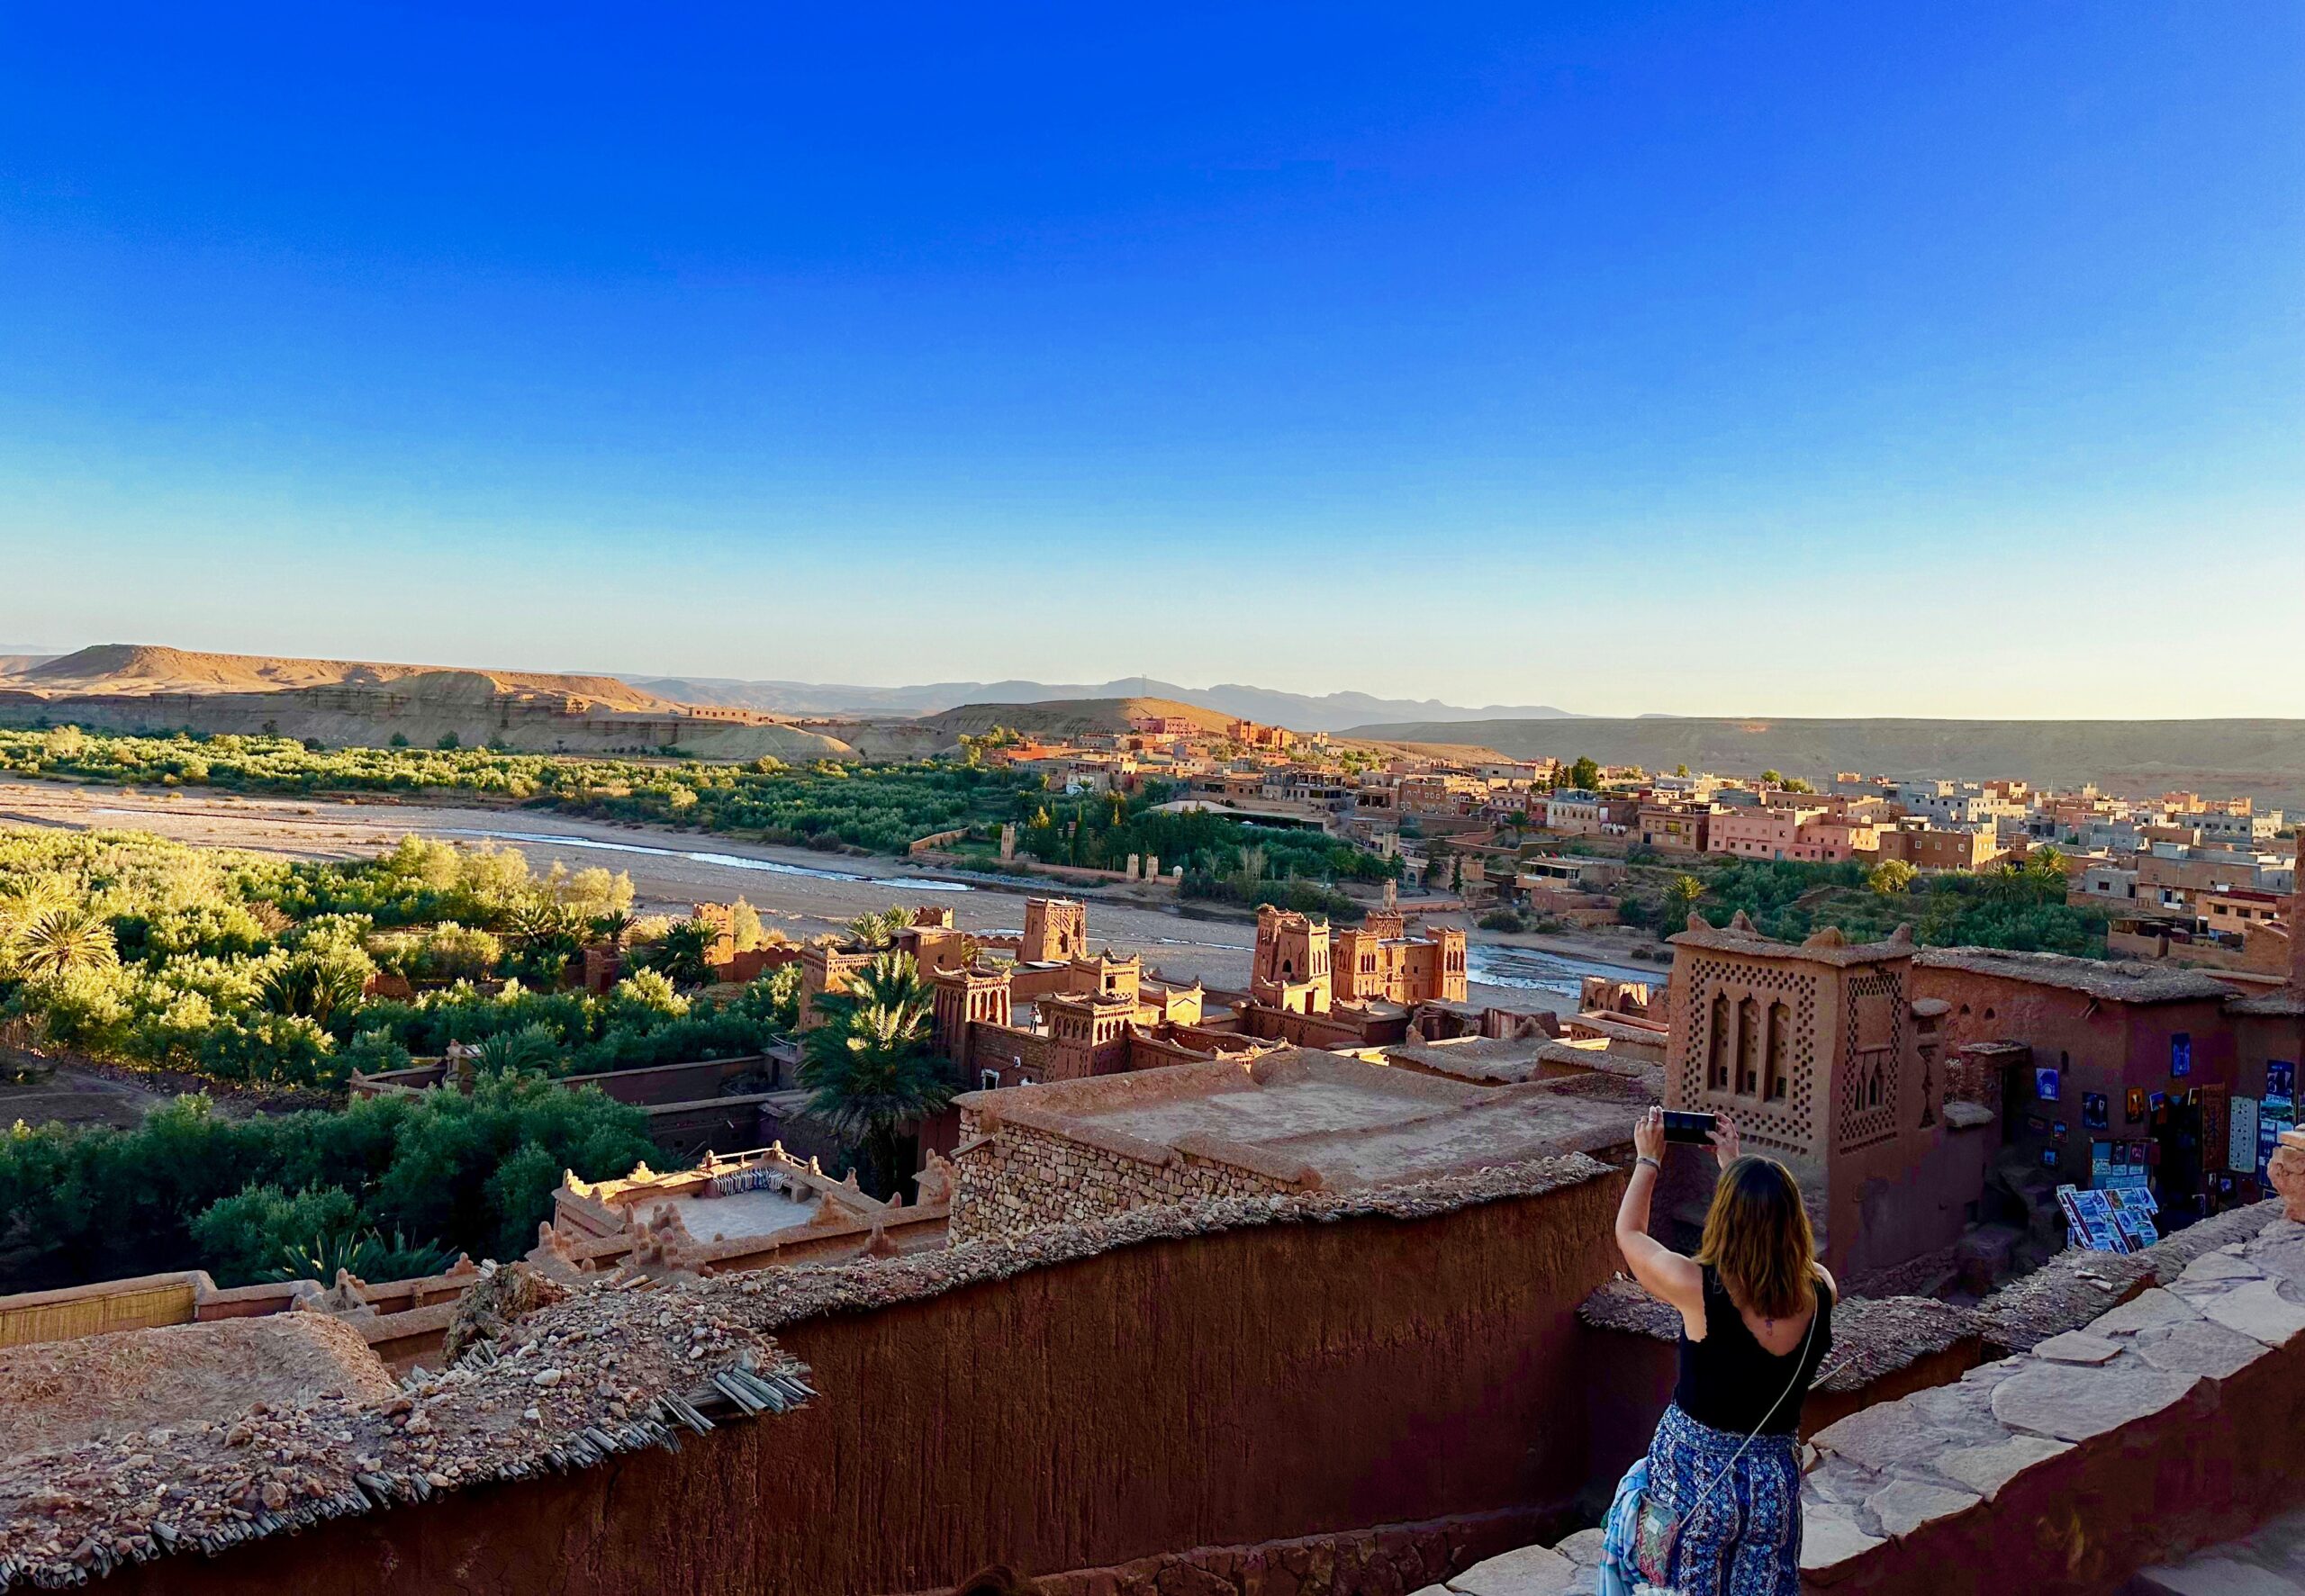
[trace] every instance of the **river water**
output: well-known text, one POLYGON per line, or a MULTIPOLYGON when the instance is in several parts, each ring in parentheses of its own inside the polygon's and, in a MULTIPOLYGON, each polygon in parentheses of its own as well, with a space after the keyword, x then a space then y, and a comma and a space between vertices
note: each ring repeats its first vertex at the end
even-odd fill
MULTIPOLYGON (((574 869, 598 863, 630 873, 643 911, 679 913, 693 903, 747 898, 767 924, 797 937, 831 929, 862 914, 926 898, 952 912, 955 925, 973 932, 1013 931, 1022 920, 1022 890, 989 879, 967 879, 896 860, 840 856, 837 865, 809 851, 719 839, 698 847, 688 834, 523 811, 513 825, 495 825, 488 810, 467 807, 293 800, 219 794, 141 792, 0 779, 0 823, 144 830, 189 843, 318 859, 370 856, 408 834, 513 847, 540 872, 558 860, 574 869)), ((1238 917, 1086 894, 1092 942, 1143 957, 1148 968, 1170 978, 1236 988, 1247 982, 1253 933, 1238 917)), ((1662 981, 1663 970, 1575 955, 1475 942, 1469 949, 1469 980, 1472 1000, 1513 1007, 1564 1009, 1574 1003, 1584 975, 1662 981)))

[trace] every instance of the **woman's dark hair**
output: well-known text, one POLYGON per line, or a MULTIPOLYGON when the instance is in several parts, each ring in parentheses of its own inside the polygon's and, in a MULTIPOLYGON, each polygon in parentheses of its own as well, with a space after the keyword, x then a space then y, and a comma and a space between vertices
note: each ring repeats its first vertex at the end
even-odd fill
POLYGON ((993 1565, 977 1573, 956 1588, 954 1596, 1037 1596, 1038 1586, 1006 1565, 993 1565))
POLYGON ((1714 1266, 1733 1301, 1744 1309, 1771 1319, 1795 1318, 1808 1304, 1816 1270, 1813 1232, 1797 1183, 1786 1167, 1771 1159, 1749 1155, 1736 1159, 1722 1173, 1704 1226, 1696 1260, 1714 1266))

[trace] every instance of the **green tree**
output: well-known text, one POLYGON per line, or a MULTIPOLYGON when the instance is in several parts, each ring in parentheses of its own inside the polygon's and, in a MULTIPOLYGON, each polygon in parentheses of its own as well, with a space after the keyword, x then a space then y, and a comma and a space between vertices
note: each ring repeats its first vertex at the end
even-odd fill
POLYGON ((517 1029, 499 1032, 480 1041, 474 1062, 478 1069, 497 1073, 529 1072, 549 1073, 560 1057, 562 1044, 550 1028, 541 1023, 531 1023, 517 1029))
POLYGON ((848 945, 855 950, 872 951, 886 950, 892 946, 899 933, 910 925, 910 915, 902 906, 891 906, 889 909, 863 915, 848 922, 844 929, 848 945))
POLYGON ((1601 778, 1600 766, 1588 756, 1581 756, 1574 762, 1569 771, 1569 784, 1575 790, 1597 791, 1601 778))
POLYGON ((456 732, 450 731, 441 735, 436 742, 435 748, 444 751, 453 751, 460 748, 460 739, 456 732))
POLYGON ((2068 875, 2065 868, 2065 856, 2058 848, 2048 845, 2033 848, 2026 856, 2023 870, 2046 901, 2061 901, 2068 888, 2068 875))
POLYGON ((1686 925, 1688 917, 1704 894, 1704 885, 1695 876, 1680 872, 1668 882, 1664 890, 1664 925, 1668 930, 1677 930, 1686 925))
POLYGON ((114 932, 107 920, 80 906, 56 904, 35 909, 13 928, 6 949, 6 962, 25 978, 62 977, 79 972, 109 969, 118 963, 114 932))
POLYGON ((1913 866, 1905 861, 1892 859, 1883 861, 1870 869, 1866 877, 1867 886, 1876 894, 1885 897, 1903 895, 1910 890, 1919 873, 1913 866))
POLYGON ((883 952, 853 976, 845 987, 817 996, 813 1005, 822 1023, 805 1033, 799 1079, 810 1094, 809 1109, 858 1145, 861 1183, 873 1195, 883 1198, 896 1190, 904 1172, 898 1167, 904 1128, 944 1109, 954 1092, 931 1050, 932 995, 910 954, 883 952))
POLYGON ((714 976, 708 958, 720 933, 716 925, 700 917, 692 917, 672 925, 650 952, 649 967, 662 972, 677 987, 697 987, 710 983, 714 976))

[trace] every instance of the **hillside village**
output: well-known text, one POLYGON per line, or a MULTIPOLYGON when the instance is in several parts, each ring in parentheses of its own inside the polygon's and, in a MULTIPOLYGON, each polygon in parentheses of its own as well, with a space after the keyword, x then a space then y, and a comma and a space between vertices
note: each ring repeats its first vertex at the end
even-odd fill
MULTIPOLYGON (((1008 1299, 1061 1289, 1058 1322, 1105 1339, 1153 1261, 1185 1295, 1156 1325, 1174 1354, 1127 1366, 1152 1402, 1194 1380, 1216 1424, 1261 1401, 1227 1321, 1183 1308, 1216 1293, 1271 1323, 1319 1231, 1363 1270, 1469 1244, 1516 1281, 1502 1296, 1468 1277, 1384 1312, 1484 1326, 1478 1351, 1444 1370, 1378 1328, 1336 1375, 1447 1419, 1449 1468, 1370 1474, 1394 1434, 1338 1428, 1351 1402, 1280 1336, 1331 1467, 1276 1469, 1267 1429, 1226 1467, 1283 1489, 1221 1533, 1154 1507, 1084 1519, 1062 1545, 994 1510, 1007 1543, 1100 1591, 1265 1590, 1250 1556, 1309 1591, 1562 1591, 1590 1586, 1590 1499, 1638 1444, 1660 1378, 1657 1321, 1613 1275, 1604 1215, 1643 1105, 1724 1111, 1804 1183, 1823 1256, 1849 1292, 1836 1333, 1851 1362, 1812 1402, 1811 1580, 1894 1590, 2029 1495, 2065 1492, 2089 1449, 1964 1393, 2035 1385, 2063 1413, 2069 1347, 2109 1348, 2105 1392, 2209 1336, 2199 1380, 2284 1383, 2305 1309, 2269 1199, 2305 1214, 2294 1073, 2305 1042, 2296 827, 2252 797, 2038 786, 2020 775, 1667 771, 1291 729, 1158 699, 975 705, 878 725, 679 706, 608 680, 98 650, 19 671, 0 759, 19 780, 514 803, 863 854, 1020 896, 1021 931, 964 930, 938 902, 899 902, 825 935, 786 935, 743 901, 637 915, 628 879, 413 837, 380 861, 242 862, 128 833, 0 832, 9 1055, 34 1075, 159 1072, 256 1118, 238 1132, 196 1096, 114 1130, 31 1124, 0 1151, 0 1190, 23 1190, 0 1262, 42 1284, 0 1299, 0 1388, 12 1393, 13 1456, 0 1465, 0 1582, 160 1568, 301 1528, 291 1572, 347 1534, 517 1585, 512 1544, 459 1503, 589 1479, 685 1431, 716 1463, 697 1500, 717 1514, 736 1448, 789 1429, 802 1456, 886 1425, 884 1393, 923 1357, 900 1317, 1054 1374, 1075 1357, 1017 1337, 1008 1299), (1116 906, 1240 915, 1252 946, 1181 979, 1098 933, 1116 906), (1545 1374, 1511 1380, 1517 1422, 1550 1438, 1523 1477, 1453 1393, 1521 1344, 1550 1348, 1545 1374), (1476 987, 1476 951, 1521 947, 1612 952, 1565 1003, 1476 987), (164 1137, 214 1150, 147 1194, 137 1222, 58 1202, 164 1137), (2006 1457, 1984 1472, 1894 1462, 1883 1429, 2006 1457), (402 1183, 428 1162, 472 1198, 444 1209, 402 1183), (380 1168, 297 1155, 384 1139, 380 1168)), ((949 1585, 993 1546, 905 1520, 927 1562, 888 1564, 836 1480, 811 1483, 830 1561, 801 1580, 737 1555, 760 1589, 949 1585)), ((1157 1472, 1096 1401, 1069 1395, 999 1465, 1036 1478, 1083 1444, 1157 1472)), ((1680 1161, 1659 1191, 1659 1233, 1691 1246, 1710 1184, 1680 1161)), ((2202 1387, 2129 1395, 2102 1446, 2166 1429, 2202 1387)), ((936 1399, 939 1418, 1004 1428, 1027 1387, 936 1399)), ((2165 1543, 2092 1521, 2093 1569, 2148 1560, 2165 1543)), ((2232 1438, 2193 1421, 2170 1447, 2223 1468, 2232 1438)), ((611 1514, 619 1544, 664 1547, 611 1514)))

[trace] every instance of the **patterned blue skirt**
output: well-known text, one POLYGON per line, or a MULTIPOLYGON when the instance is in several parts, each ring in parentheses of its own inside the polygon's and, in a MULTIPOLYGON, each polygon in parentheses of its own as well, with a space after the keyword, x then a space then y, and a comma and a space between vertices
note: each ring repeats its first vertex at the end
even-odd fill
POLYGON ((1798 1596, 1801 1522, 1798 1441, 1792 1436, 1748 1438, 1701 1425, 1675 1406, 1668 1406, 1646 1457, 1628 1475, 1607 1521, 1604 1552, 1604 1579, 1613 1574, 1624 1588, 1638 1589, 1639 1575, 1633 1563, 1632 1492, 1645 1491, 1649 1502, 1681 1521, 1666 1586, 1679 1596, 1798 1596))

